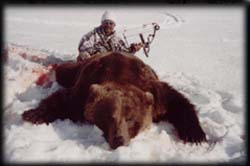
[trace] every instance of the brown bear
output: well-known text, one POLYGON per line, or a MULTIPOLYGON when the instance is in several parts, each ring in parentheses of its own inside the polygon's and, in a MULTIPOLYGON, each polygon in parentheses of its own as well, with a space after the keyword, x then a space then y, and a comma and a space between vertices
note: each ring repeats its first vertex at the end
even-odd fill
POLYGON ((22 114, 23 119, 36 124, 52 122, 57 119, 70 119, 75 122, 87 122, 97 125, 101 130, 110 147, 114 149, 122 145, 127 145, 131 138, 135 137, 138 133, 150 125, 152 122, 167 121, 173 125, 177 132, 179 138, 185 142, 199 143, 206 140, 206 136, 201 127, 198 118, 196 114, 194 105, 183 95, 170 86, 165 82, 161 82, 153 69, 134 55, 120 52, 110 52, 100 55, 91 57, 81 62, 73 63, 68 63, 60 65, 56 68, 56 79, 59 84, 64 87, 42 100, 38 107, 34 109, 26 111, 22 114))

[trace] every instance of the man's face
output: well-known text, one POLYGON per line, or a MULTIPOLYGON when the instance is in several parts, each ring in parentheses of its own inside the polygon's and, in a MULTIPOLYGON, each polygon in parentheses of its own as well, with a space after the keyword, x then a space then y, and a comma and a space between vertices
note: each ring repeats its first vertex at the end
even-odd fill
POLYGON ((105 31, 106 35, 110 35, 114 30, 115 24, 113 21, 109 20, 105 20, 102 22, 102 26, 104 29, 104 33, 105 31))

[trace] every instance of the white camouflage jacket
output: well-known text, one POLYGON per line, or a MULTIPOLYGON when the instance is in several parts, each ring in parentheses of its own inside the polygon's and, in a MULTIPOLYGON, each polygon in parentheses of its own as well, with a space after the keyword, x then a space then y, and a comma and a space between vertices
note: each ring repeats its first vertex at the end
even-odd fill
POLYGON ((89 32, 81 38, 78 48, 78 50, 81 54, 82 52, 90 54, 91 55, 95 54, 99 52, 102 53, 110 51, 116 51, 131 52, 131 50, 120 37, 118 37, 114 31, 110 36, 106 36, 104 33, 103 29, 99 26, 100 27, 93 28, 95 29, 89 32))

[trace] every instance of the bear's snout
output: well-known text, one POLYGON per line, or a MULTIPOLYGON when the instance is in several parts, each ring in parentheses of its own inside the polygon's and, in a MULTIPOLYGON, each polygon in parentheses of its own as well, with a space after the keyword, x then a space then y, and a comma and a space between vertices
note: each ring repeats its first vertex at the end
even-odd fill
POLYGON ((124 138, 121 136, 117 136, 116 138, 115 136, 111 142, 110 147, 113 149, 115 149, 120 146, 126 144, 124 142, 124 138))

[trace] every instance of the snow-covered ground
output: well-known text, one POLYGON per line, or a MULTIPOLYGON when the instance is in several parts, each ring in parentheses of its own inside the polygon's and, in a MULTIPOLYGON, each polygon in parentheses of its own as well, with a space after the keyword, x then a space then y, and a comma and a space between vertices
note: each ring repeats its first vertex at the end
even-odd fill
MULTIPOLYGON (((159 6, 147 7, 97 6, 93 7, 87 6, 51 6, 27 7, 7 6, 4 10, 5 46, 9 47, 8 60, 4 67, 4 138, 4 154, 6 162, 116 162, 162 162, 166 163, 181 162, 203 162, 207 163, 230 162, 240 162, 245 161, 246 154, 245 147, 246 136, 245 127, 244 63, 244 7, 179 7, 159 6), (200 145, 184 144, 174 136, 172 127, 166 122, 151 125, 151 128, 141 133, 132 140, 129 145, 120 147, 112 151, 102 136, 102 131, 95 126, 83 124, 75 124, 68 120, 54 122, 48 125, 35 125, 22 121, 20 116, 23 111, 37 106, 40 100, 59 88, 58 83, 53 83, 52 87, 47 89, 38 86, 34 83, 44 66, 40 63, 25 59, 20 56, 20 52, 25 52, 29 55, 66 60, 74 60, 77 55, 77 47, 81 36, 100 23, 100 18, 105 10, 111 10, 116 13, 118 19, 117 26, 117 31, 121 33, 123 29, 133 28, 146 23, 156 22, 161 26, 151 47, 149 58, 145 57, 142 50, 136 55, 156 70, 161 80, 166 81, 189 98, 196 106, 201 125, 210 140, 210 144, 204 143, 200 145), (217 144, 211 144, 214 140, 217 144)), ((139 43, 139 37, 131 39, 139 43)))

